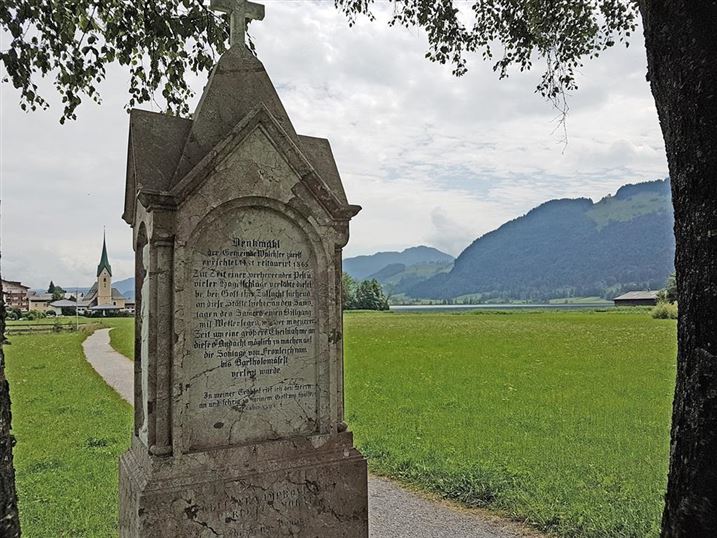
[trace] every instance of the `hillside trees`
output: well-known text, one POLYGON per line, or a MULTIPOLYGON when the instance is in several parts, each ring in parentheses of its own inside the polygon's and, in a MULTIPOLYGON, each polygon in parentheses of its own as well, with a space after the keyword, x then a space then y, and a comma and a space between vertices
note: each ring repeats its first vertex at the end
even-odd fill
POLYGON ((661 290, 660 295, 661 299, 667 302, 673 303, 677 301, 677 286, 676 273, 672 272, 668 277, 665 283, 665 286, 663 290, 661 290))
POLYGON ((342 276, 343 306, 343 310, 388 310, 389 306, 388 301, 379 282, 375 279, 366 280, 358 282, 345 272, 342 276))
POLYGON ((354 305, 356 309, 367 310, 388 310, 389 306, 388 301, 379 282, 374 279, 362 281, 358 286, 356 292, 354 305))
POLYGON ((355 309, 355 297, 358 284, 354 278, 347 273, 343 272, 342 275, 342 304, 344 310, 348 310, 355 309))
POLYGON ((55 301, 62 299, 64 297, 65 291, 62 287, 55 285, 51 279, 47 292, 52 295, 52 300, 55 301))

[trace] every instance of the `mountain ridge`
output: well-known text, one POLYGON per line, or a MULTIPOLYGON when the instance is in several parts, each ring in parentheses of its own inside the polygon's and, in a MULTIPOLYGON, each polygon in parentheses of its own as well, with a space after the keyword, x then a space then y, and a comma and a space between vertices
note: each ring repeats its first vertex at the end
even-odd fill
POLYGON ((389 265, 402 264, 406 267, 433 262, 450 263, 454 260, 452 256, 435 248, 424 245, 406 248, 402 251, 383 251, 368 255, 364 255, 347 258, 343 260, 343 270, 352 277, 359 280, 364 280, 381 271, 389 265))
POLYGON ((446 299, 472 295, 478 300, 543 300, 574 296, 602 296, 607 298, 624 290, 661 287, 673 268, 674 246, 669 179, 621 186, 615 194, 594 202, 588 198, 550 200, 474 240, 457 258, 451 272, 438 274, 406 290, 406 295, 413 298, 446 299))

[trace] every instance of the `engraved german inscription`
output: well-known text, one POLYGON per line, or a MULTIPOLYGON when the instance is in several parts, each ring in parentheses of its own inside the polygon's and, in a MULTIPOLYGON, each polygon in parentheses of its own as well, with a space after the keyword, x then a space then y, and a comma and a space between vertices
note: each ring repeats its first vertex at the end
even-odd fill
POLYGON ((185 360, 188 396, 186 412, 189 416, 192 447, 222 446, 259 440, 309 434, 317 428, 317 399, 315 263, 310 244, 301 229, 285 217, 269 209, 249 208, 222 217, 198 239, 193 252, 188 297, 189 313, 189 350, 185 360))

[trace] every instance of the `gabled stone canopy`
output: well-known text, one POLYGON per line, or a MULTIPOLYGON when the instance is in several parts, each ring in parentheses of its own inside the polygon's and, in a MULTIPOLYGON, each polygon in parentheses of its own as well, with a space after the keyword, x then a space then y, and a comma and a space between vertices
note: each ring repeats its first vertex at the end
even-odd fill
MULTIPOLYGON (((220 142, 186 175, 167 193, 172 199, 180 201, 186 199, 204 183, 224 160, 228 158, 239 145, 257 129, 261 130, 271 141, 275 150, 279 152, 301 180, 301 184, 308 190, 331 217, 337 220, 348 220, 356 214, 360 208, 346 203, 342 187, 339 192, 339 196, 328 187, 327 183, 319 175, 314 165, 309 161, 305 152, 300 149, 263 105, 259 106, 248 113, 226 137, 220 142)), ((322 167, 333 181, 340 186, 338 175, 332 176, 330 167, 324 162, 322 167)), ((310 139, 309 146, 317 153, 323 148, 313 141, 318 139, 310 139)))
POLYGON ((123 219, 131 225, 134 221, 135 203, 139 191, 166 192, 171 188, 174 174, 181 155, 181 150, 186 140, 192 125, 191 120, 158 113, 135 109, 130 112, 130 121, 125 202, 123 219))
POLYGON ((243 46, 234 46, 222 56, 212 73, 193 118, 189 119, 138 110, 131 110, 124 220, 133 225, 135 217, 135 203, 140 193, 161 196, 165 203, 176 195, 179 183, 185 183, 190 172, 196 175, 198 166, 227 139, 243 120, 263 109, 297 150, 313 172, 318 187, 312 190, 331 194, 332 202, 344 207, 343 213, 355 214, 359 209, 348 204, 329 142, 325 139, 297 135, 291 122, 262 63, 243 46))

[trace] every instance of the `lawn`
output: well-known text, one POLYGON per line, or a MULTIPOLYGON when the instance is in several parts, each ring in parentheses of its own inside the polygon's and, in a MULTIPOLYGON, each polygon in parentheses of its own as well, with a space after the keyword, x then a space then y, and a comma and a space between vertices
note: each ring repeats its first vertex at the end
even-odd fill
POLYGON ((103 321, 103 325, 112 327, 110 334, 110 344, 115 350, 129 358, 134 359, 134 318, 109 318, 103 321))
POLYGON ((49 316, 49 317, 32 320, 7 320, 6 323, 9 327, 16 326, 34 326, 49 325, 51 326, 56 324, 67 325, 74 325, 79 322, 80 325, 90 323, 92 320, 81 315, 78 320, 75 316, 49 316))
MULTIPOLYGON (((652 319, 645 310, 624 312, 531 312, 406 314, 348 313, 345 318, 347 420, 373 472, 385 474, 471 505, 485 506, 563 536, 656 537, 667 471, 670 404, 674 385, 676 322, 652 319)), ((130 410, 101 383, 81 359, 78 334, 16 337, 8 350, 18 444, 17 456, 23 524, 30 525, 47 520, 57 532, 27 536, 106 536, 116 532, 116 458, 129 440, 130 410), (41 477, 35 479, 29 470, 46 460, 53 463, 47 470, 40 464, 41 477), (88 398, 89 406, 77 406, 81 393, 105 396, 88 398), (96 448, 90 438, 106 440, 107 446, 96 448), (38 426, 43 429, 43 439, 31 436, 38 426), (51 415, 58 409, 70 409, 58 418, 51 415), (72 493, 54 484, 73 485, 72 493), (92 499, 86 501, 85 488, 92 490, 92 499)), ((111 320, 114 347, 130 354, 132 347, 132 319, 111 320)))
POLYGON ((670 408, 675 376, 676 323, 652 319, 646 311, 634 312, 575 312, 444 314, 347 314, 345 322, 347 420, 373 471, 389 475, 472 505, 486 506, 564 536, 657 536, 667 473, 670 408))
POLYGON ((12 333, 14 328, 31 327, 39 328, 42 327, 54 327, 58 324, 64 326, 74 327, 78 323, 80 328, 95 326, 113 328, 110 332, 110 343, 115 350, 130 358, 134 358, 134 318, 116 317, 118 318, 89 318, 81 316, 77 319, 73 316, 60 316, 56 318, 52 317, 30 321, 10 321, 7 323, 8 327, 8 332, 12 333))
POLYGON ((117 458, 130 444, 132 410, 94 372, 84 358, 81 348, 83 332, 10 336, 11 345, 6 346, 7 372, 11 385, 13 425, 17 443, 14 451, 23 537, 104 537, 117 535, 117 458))

